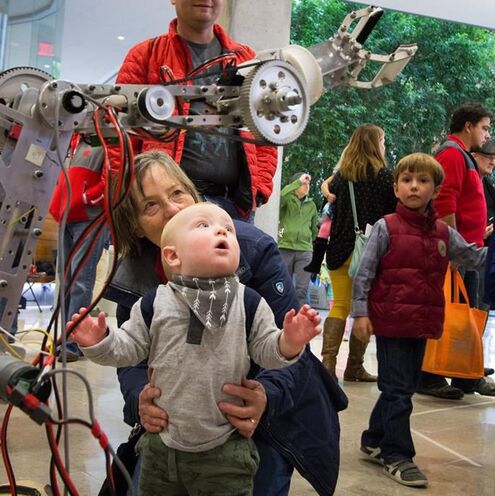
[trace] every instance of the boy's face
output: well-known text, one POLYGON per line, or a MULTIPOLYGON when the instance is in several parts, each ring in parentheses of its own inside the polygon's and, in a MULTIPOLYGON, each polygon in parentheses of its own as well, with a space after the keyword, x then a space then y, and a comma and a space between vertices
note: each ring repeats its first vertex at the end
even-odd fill
POLYGON ((174 232, 173 243, 163 247, 162 252, 164 257, 174 274, 179 273, 186 276, 204 277, 220 277, 234 274, 239 264, 240 256, 240 250, 232 219, 224 210, 212 204, 203 203, 194 205, 181 212, 180 224, 174 232))
POLYGON ((396 196, 402 204, 411 209, 419 212, 423 214, 430 201, 436 199, 440 190, 440 186, 435 186, 432 176, 425 172, 416 172, 404 171, 399 175, 398 182, 394 184, 394 191, 396 196))

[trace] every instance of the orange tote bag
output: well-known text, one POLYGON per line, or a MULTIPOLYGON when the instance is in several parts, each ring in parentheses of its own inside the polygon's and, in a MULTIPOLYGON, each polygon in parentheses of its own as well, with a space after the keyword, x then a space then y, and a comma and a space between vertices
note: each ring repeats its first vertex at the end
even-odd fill
POLYGON ((459 297, 462 293, 465 302, 469 302, 463 280, 458 271, 453 272, 449 269, 447 271, 444 288, 445 300, 445 318, 442 337, 438 340, 428 339, 422 369, 424 371, 448 377, 474 379, 483 377, 484 372, 483 363, 482 337, 487 318, 487 312, 470 307, 468 303, 459 303, 459 297), (454 277, 452 282, 452 273, 454 277))

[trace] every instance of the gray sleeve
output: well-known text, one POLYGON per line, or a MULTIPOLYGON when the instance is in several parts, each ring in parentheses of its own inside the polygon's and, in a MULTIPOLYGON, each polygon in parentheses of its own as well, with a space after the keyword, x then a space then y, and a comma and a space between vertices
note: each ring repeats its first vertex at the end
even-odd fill
POLYGON ((385 220, 382 218, 375 223, 372 230, 365 247, 359 268, 353 280, 352 297, 352 306, 351 317, 368 316, 368 296, 371 286, 376 275, 377 268, 382 257, 387 252, 389 245, 389 235, 385 220))
POLYGON ((264 298, 261 298, 255 314, 251 330, 249 335, 248 346, 250 356, 255 363, 266 369, 280 368, 295 363, 304 350, 295 358, 288 360, 280 353, 279 344, 279 339, 281 332, 276 326, 273 313, 264 298))
POLYGON ((81 348, 85 356, 95 363, 117 367, 124 367, 137 365, 148 357, 151 343, 150 332, 143 319, 140 307, 141 303, 141 299, 132 306, 130 319, 126 322, 118 330, 109 329, 109 334, 104 340, 94 346, 81 348))
POLYGON ((449 259, 455 263, 469 270, 479 270, 483 268, 485 264, 487 249, 486 247, 478 248, 475 243, 467 243, 465 240, 456 230, 449 227, 449 259))

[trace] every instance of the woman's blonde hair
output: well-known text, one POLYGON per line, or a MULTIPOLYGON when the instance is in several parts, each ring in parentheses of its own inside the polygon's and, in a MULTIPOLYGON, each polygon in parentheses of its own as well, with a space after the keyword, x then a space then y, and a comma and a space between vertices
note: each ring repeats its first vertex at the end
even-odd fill
POLYGON ((367 172, 368 166, 372 167, 375 177, 379 170, 385 165, 386 161, 380 149, 380 141, 384 135, 384 131, 378 126, 371 124, 365 124, 356 128, 343 152, 338 164, 340 173, 344 179, 354 182, 359 181, 365 181, 368 179, 367 172))
MULTIPOLYGON (((113 215, 116 234, 118 241, 118 251, 117 255, 122 256, 128 255, 132 256, 136 256, 140 255, 139 230, 138 206, 132 190, 129 193, 115 211, 113 215)), ((163 152, 154 150, 137 155, 134 159, 134 182, 138 192, 144 195, 143 186, 144 179, 153 165, 157 165, 163 168, 167 174, 172 180, 176 181, 182 185, 187 193, 191 195, 196 203, 200 201, 199 195, 193 183, 170 156, 163 152)))

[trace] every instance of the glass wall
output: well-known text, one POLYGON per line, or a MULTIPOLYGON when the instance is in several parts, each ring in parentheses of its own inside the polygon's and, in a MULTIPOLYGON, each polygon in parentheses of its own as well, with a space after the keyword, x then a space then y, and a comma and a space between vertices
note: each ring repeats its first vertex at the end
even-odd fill
POLYGON ((48 72, 57 78, 60 74, 61 49, 65 0, 0 0, 0 70, 21 66, 36 67, 48 72))

